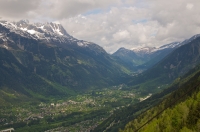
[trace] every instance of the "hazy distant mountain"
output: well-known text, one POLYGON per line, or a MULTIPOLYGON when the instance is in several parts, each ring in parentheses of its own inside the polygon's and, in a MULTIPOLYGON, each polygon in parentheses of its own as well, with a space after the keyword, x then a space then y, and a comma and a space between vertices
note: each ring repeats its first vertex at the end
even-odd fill
POLYGON ((152 47, 146 47, 129 50, 130 49, 121 48, 114 53, 113 56, 117 56, 118 57, 127 63, 128 63, 134 67, 136 67, 138 69, 147 69, 149 68, 161 60, 175 49, 186 43, 175 42, 173 43, 167 44, 162 46, 158 48, 152 47))
POLYGON ((190 39, 186 41, 184 41, 184 45, 175 49, 163 59, 151 68, 139 75, 132 78, 130 84, 131 85, 138 85, 140 88, 145 89, 148 91, 152 91, 157 89, 157 87, 162 85, 163 87, 163 84, 169 84, 170 82, 178 77, 183 75, 191 69, 195 67, 196 65, 200 64, 200 38, 199 36, 195 36, 190 39))
POLYGON ((145 58, 139 56, 134 52, 132 50, 124 49, 126 48, 122 48, 118 49, 115 53, 111 54, 114 56, 120 57, 119 58, 128 63, 131 65, 135 66, 138 65, 143 64, 145 62, 145 58))

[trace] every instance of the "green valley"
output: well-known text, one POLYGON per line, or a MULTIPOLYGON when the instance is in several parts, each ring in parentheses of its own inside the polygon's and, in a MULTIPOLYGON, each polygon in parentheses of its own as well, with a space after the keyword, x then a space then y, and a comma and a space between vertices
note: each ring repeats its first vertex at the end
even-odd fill
POLYGON ((139 129, 142 131, 164 131, 199 131, 199 96, 200 56, 200 36, 196 35, 189 39, 182 42, 176 42, 165 45, 158 48, 144 48, 140 53, 140 50, 129 50, 122 48, 112 55, 108 53, 101 47, 94 43, 76 39, 67 33, 61 24, 51 23, 30 23, 27 21, 22 20, 18 22, 0 21, 0 124, 0 130, 11 128, 18 132, 52 132, 56 131, 85 132, 102 132, 133 131, 139 129), (148 124, 143 127, 140 127, 147 122, 148 124))

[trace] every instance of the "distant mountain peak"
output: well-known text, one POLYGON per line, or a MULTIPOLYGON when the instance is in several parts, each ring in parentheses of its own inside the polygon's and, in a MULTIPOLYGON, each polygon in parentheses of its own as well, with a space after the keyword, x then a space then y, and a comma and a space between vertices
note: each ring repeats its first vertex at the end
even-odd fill
POLYGON ((39 28, 40 28, 49 32, 55 33, 59 35, 62 35, 69 36, 69 35, 60 23, 48 22, 44 24, 38 23, 34 24, 40 26, 39 28))
POLYGON ((158 47, 150 47, 150 46, 139 48, 134 48, 131 50, 137 54, 141 54, 139 55, 144 54, 152 54, 152 53, 166 49, 174 49, 179 47, 185 44, 186 43, 180 42, 171 42, 173 43, 166 44, 162 46, 158 47))
POLYGON ((158 47, 152 47, 148 46, 140 48, 135 48, 130 50, 128 49, 123 48, 123 47, 119 49, 112 55, 117 56, 120 58, 124 61, 128 63, 130 63, 134 65, 135 66, 140 66, 143 68, 141 69, 147 68, 152 66, 158 62, 175 49, 179 47, 185 43, 177 42, 172 42, 174 43, 167 44, 157 48, 158 47))
POLYGON ((10 31, 8 31, 4 32, 1 38, 5 37, 4 38, 3 42, 4 41, 8 40, 8 36, 6 35, 10 32, 13 32, 19 35, 24 37, 33 39, 38 40, 40 40, 53 43, 72 43, 77 42, 77 46, 79 40, 76 39, 69 35, 61 24, 51 22, 43 23, 29 23, 29 21, 27 20, 22 20, 15 22, 11 22, 3 20, 0 20, 0 25, 1 25, 10 31))
POLYGON ((119 51, 127 51, 130 50, 123 47, 122 47, 117 50, 119 51))
POLYGON ((29 21, 27 20, 21 20, 17 22, 0 21, 0 24, 19 34, 21 34, 20 31, 30 33, 28 34, 34 35, 33 38, 40 39, 48 39, 48 37, 55 36, 59 37, 60 36, 71 38, 74 38, 68 34, 61 24, 57 23, 50 22, 44 23, 29 23, 29 21))
POLYGON ((152 52, 152 51, 156 49, 155 47, 151 47, 147 46, 147 47, 138 48, 136 49, 132 49, 132 51, 136 52, 134 53, 139 53, 148 54, 152 52))
POLYGON ((112 54, 116 54, 115 55, 119 53, 127 54, 131 53, 134 54, 136 54, 132 52, 134 51, 124 48, 125 47, 122 47, 119 49, 114 53, 112 54))
POLYGON ((186 44, 187 43, 188 43, 197 38, 200 37, 200 34, 197 34, 195 35, 190 38, 183 41, 182 43, 186 44))

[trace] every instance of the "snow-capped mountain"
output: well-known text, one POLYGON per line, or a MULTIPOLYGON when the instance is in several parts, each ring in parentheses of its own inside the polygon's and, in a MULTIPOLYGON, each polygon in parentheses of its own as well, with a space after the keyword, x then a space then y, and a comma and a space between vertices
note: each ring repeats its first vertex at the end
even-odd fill
POLYGON ((199 38, 200 36, 200 34, 197 34, 191 37, 192 38, 187 39, 182 42, 182 45, 189 43, 197 38, 199 38))
POLYGON ((18 22, 13 22, 13 25, 21 29, 22 30, 29 32, 31 34, 38 34, 47 32, 52 33, 59 35, 62 35, 60 36, 64 35, 70 37, 71 37, 65 30, 62 26, 61 24, 53 23, 52 22, 48 23, 38 23, 30 24, 28 20, 22 20, 18 22))
POLYGON ((198 35, 195 35, 189 39, 187 39, 181 42, 174 42, 164 45, 160 47, 148 47, 136 48, 134 49, 133 47, 132 51, 136 53, 138 55, 142 56, 155 53, 156 52, 168 49, 175 49, 181 46, 191 42, 192 41, 197 38, 200 37, 200 34, 196 34, 198 35))
POLYGON ((141 47, 143 48, 132 49, 132 51, 138 55, 142 56, 142 55, 146 54, 150 54, 151 53, 155 50, 157 49, 154 47, 141 47))
POLYGON ((198 35, 195 35, 189 39, 187 39, 182 42, 175 42, 161 46, 162 47, 149 47, 137 48, 129 50, 130 49, 121 48, 114 53, 113 56, 117 56, 118 57, 124 61, 128 63, 130 63, 134 66, 144 66, 141 68, 148 68, 152 66, 161 60, 169 54, 174 50, 184 45, 189 43, 194 40, 195 40, 200 37, 200 34, 196 34, 198 35))
POLYGON ((175 42, 161 46, 162 47, 147 47, 137 48, 129 50, 130 49, 121 48, 112 55, 119 57, 123 60, 128 63, 132 63, 132 65, 137 66, 144 66, 141 68, 148 68, 152 66, 161 60, 175 49, 181 46, 190 42, 198 37, 200 37, 200 35, 196 35, 191 38, 182 42, 175 42))
POLYGON ((167 44, 160 47, 156 48, 151 52, 153 52, 165 49, 172 49, 180 47, 182 45, 184 45, 180 42, 172 42, 174 43, 167 44))
POLYGON ((17 22, 0 21, 0 24, 4 26, 9 29, 10 29, 11 32, 14 32, 20 34, 25 33, 23 34, 29 33, 30 35, 30 37, 37 39, 48 39, 52 36, 60 36, 58 37, 64 36, 70 38, 71 36, 67 34, 67 33, 62 26, 62 25, 54 23, 44 23, 46 24, 38 23, 31 24, 28 20, 21 20, 17 22))
POLYGON ((167 44, 157 48, 155 47, 146 47, 134 49, 131 50, 137 54, 137 55, 142 56, 155 53, 156 52, 161 51, 167 49, 174 49, 179 47, 185 43, 177 42, 172 42, 174 43, 167 44))
POLYGON ((49 22, 51 23, 29 23, 29 21, 27 20, 21 20, 17 22, 1 21, 0 22, 0 26, 1 26, 7 29, 7 31, 3 30, 0 31, 0 39, 2 39, 2 41, 14 41, 9 37, 8 33, 13 32, 23 37, 32 39, 39 40, 47 42, 51 44, 72 44, 76 43, 77 46, 85 47, 89 44, 93 44, 93 43, 81 40, 79 40, 69 35, 66 31, 61 24, 55 23, 49 22))

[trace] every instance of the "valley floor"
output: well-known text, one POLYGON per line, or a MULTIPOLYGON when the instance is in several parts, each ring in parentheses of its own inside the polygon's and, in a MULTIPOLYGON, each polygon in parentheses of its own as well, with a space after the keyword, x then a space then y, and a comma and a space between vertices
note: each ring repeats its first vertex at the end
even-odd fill
POLYGON ((91 90, 82 94, 77 95, 66 99, 58 100, 52 100, 46 103, 43 102, 39 103, 33 103, 33 102, 17 105, 10 106, 6 107, 6 106, 0 109, 0 129, 4 129, 13 127, 17 131, 44 131, 48 132, 57 131, 72 131, 76 132, 81 131, 89 131, 95 128, 98 124, 102 122, 110 116, 114 111, 122 108, 129 105, 140 101, 141 97, 140 93, 134 90, 127 90, 125 85, 119 85, 121 86, 116 86, 99 90, 91 90))

